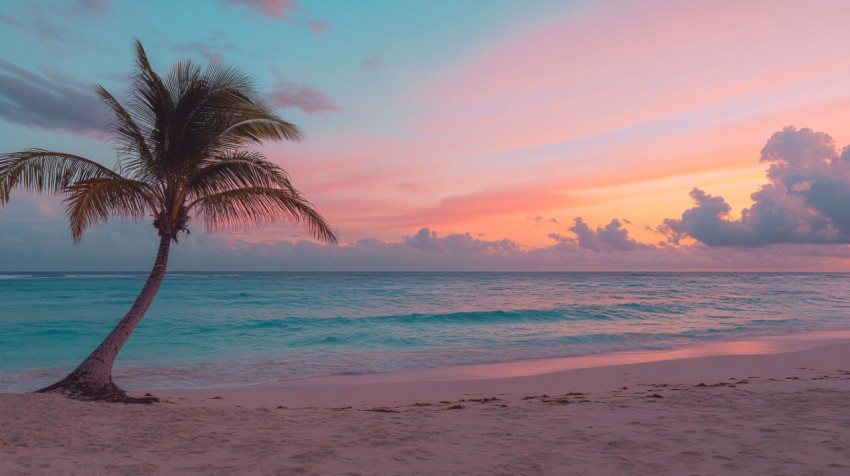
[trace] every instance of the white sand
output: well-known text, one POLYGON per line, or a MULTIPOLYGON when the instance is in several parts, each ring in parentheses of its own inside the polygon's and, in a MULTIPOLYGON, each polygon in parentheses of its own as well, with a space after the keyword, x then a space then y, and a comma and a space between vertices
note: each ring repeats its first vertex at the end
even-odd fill
POLYGON ((83 403, 49 395, 0 395, 0 474, 556 474, 652 474, 850 475, 850 342, 783 354, 704 357, 571 370, 498 379, 478 378, 358 383, 357 378, 316 381, 275 389, 178 392, 157 392, 169 402, 151 406, 83 403))

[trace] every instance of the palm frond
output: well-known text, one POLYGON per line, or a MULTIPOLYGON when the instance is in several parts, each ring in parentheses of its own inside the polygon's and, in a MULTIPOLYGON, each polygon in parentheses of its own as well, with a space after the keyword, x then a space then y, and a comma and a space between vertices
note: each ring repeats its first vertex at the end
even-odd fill
POLYGON ((258 109, 251 114, 245 114, 235 118, 234 123, 227 128, 222 134, 228 142, 240 144, 247 142, 261 143, 270 140, 278 141, 287 140, 294 142, 301 142, 305 139, 303 132, 295 125, 284 120, 268 111, 258 109))
POLYGON ((0 154, 0 205, 7 203, 11 189, 17 186, 21 186, 31 191, 53 194, 64 192, 69 185, 82 180, 110 178, 122 178, 119 174, 104 166, 85 158, 75 155, 39 149, 28 149, 20 152, 0 154))
POLYGON ((111 127, 115 135, 113 139, 120 145, 120 151, 124 158, 119 164, 125 171, 138 178, 151 175, 147 169, 149 165, 153 160, 153 156, 149 148, 144 134, 139 126, 134 120, 131 113, 110 93, 99 85, 94 89, 102 101, 112 109, 115 119, 111 127))
POLYGON ((335 242, 336 238, 324 218, 293 187, 286 172, 257 152, 245 150, 245 146, 273 140, 301 141, 304 135, 295 125, 285 121, 260 99, 251 77, 230 66, 215 64, 202 68, 190 61, 180 62, 162 78, 153 69, 141 43, 135 39, 136 67, 126 101, 119 101, 103 87, 97 86, 95 90, 101 100, 111 108, 114 117, 112 127, 119 154, 119 161, 115 171, 87 159, 75 155, 36 149, 0 155, 0 207, 8 201, 11 188, 20 186, 39 192, 68 193, 67 210, 75 241, 93 223, 113 218, 143 218, 147 212, 153 212, 155 226, 163 233, 175 235, 184 228, 190 211, 198 214, 210 229, 221 227, 251 227, 282 219, 305 224, 312 235, 324 241, 335 242))
POLYGON ((206 74, 197 88, 190 91, 194 94, 182 97, 178 105, 185 103, 189 106, 184 109, 189 114, 177 114, 181 109, 175 110, 175 123, 183 124, 180 137, 184 140, 184 157, 190 167, 196 165, 201 159, 243 146, 247 143, 259 144, 268 141, 288 140, 299 141, 303 140, 303 134, 294 124, 284 121, 258 99, 251 89, 245 89, 249 83, 249 79, 233 68, 220 68, 206 74))
POLYGON ((188 211, 194 211, 202 220, 209 231, 221 228, 249 229, 262 224, 287 219, 295 223, 302 223, 311 235, 324 242, 336 243, 337 239, 329 225, 313 206, 292 189, 288 190, 262 187, 253 187, 221 192, 197 199, 187 207, 188 211))
MULTIPOLYGON (((174 100, 162 79, 152 68, 143 47, 139 41, 135 39, 136 53, 136 64, 137 70, 131 90, 131 99, 129 105, 134 114, 135 121, 147 130, 154 159, 161 159, 170 149, 168 139, 170 120, 174 106, 174 100)), ((162 168, 166 164, 151 164, 151 169, 158 165, 162 168)), ((163 175, 168 170, 160 170, 163 175)))
POLYGON ((239 150, 230 152, 205 163, 203 167, 187 180, 184 195, 191 198, 198 198, 229 190, 257 187, 291 189, 293 188, 287 173, 277 165, 267 159, 260 152, 239 150))
POLYGON ((66 214, 69 219, 73 240, 79 242, 84 231, 93 223, 108 221, 111 218, 131 218, 136 220, 145 218, 155 212, 157 208, 157 198, 150 186, 142 182, 121 178, 108 178, 104 179, 93 179, 78 181, 67 188, 68 196, 65 200, 66 206, 66 214))

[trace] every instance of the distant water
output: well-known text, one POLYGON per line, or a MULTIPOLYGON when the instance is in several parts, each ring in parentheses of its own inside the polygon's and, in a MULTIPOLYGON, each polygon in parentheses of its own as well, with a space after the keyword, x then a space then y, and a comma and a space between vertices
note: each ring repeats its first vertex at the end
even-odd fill
MULTIPOLYGON (((319 375, 374 373, 420 368, 583 355, 616 351, 677 349, 704 343, 811 331, 850 330, 850 274, 743 274, 529 273, 172 273, 167 277, 152 308, 117 359, 115 378, 125 388, 232 386, 268 383, 319 375)), ((84 358, 124 315, 144 283, 147 274, 26 273, 0 275, 0 392, 32 390, 63 376, 84 358)))

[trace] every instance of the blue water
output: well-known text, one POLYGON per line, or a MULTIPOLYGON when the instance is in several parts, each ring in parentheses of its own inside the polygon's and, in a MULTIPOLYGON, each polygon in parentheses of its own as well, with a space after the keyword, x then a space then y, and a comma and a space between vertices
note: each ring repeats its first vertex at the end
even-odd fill
MULTIPOLYGON (((487 363, 647 349, 676 349, 704 343, 813 331, 850 330, 850 274, 781 274, 497 273, 170 273, 163 284, 156 301, 118 358, 114 377, 125 388, 198 387, 261 384, 318 375, 372 373, 476 363, 487 363)), ((0 273, 0 392, 31 390, 62 377, 92 350, 126 312, 144 283, 147 274, 0 273)))

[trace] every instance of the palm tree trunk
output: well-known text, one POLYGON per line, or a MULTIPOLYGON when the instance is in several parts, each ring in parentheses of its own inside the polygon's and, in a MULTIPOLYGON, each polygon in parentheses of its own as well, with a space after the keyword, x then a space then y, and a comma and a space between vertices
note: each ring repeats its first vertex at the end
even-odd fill
POLYGON ((171 236, 162 236, 154 266, 142 290, 130 310, 98 347, 71 373, 61 381, 37 391, 41 393, 60 393, 73 398, 83 400, 123 402, 128 403, 151 403, 159 400, 153 397, 143 398, 128 397, 125 391, 112 382, 112 369, 114 361, 121 349, 137 326, 152 303, 165 276, 170 246, 172 240, 171 236))

